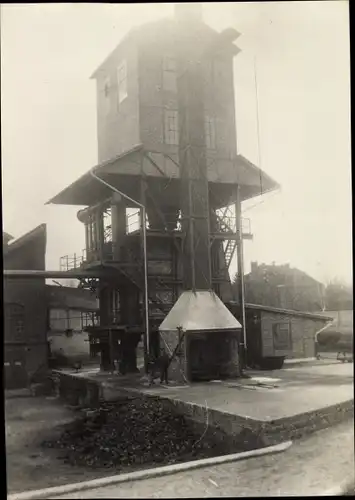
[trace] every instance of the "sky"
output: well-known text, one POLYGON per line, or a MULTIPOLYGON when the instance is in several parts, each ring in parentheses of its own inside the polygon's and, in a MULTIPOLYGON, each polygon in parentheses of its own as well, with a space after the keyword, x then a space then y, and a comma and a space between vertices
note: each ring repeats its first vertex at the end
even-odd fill
MULTIPOLYGON (((349 16, 348 1, 203 3, 205 21, 218 31, 231 26, 241 34, 236 43, 242 51, 235 58, 234 69, 238 151, 281 184, 281 191, 256 198, 243 204, 243 216, 250 219, 254 240, 245 242, 245 272, 250 271, 250 262, 288 264, 303 270, 322 282, 337 278, 352 284, 352 240, 349 16)), ((95 82, 89 79, 92 73, 132 27, 173 13, 173 4, 10 4, 1 6, 1 114, 3 229, 17 238, 45 221, 48 232, 46 269, 58 269, 60 256, 81 252, 84 247, 84 226, 75 218, 79 207, 44 205, 48 200, 97 163, 95 82)), ((233 273, 236 269, 235 259, 230 267, 233 273)))

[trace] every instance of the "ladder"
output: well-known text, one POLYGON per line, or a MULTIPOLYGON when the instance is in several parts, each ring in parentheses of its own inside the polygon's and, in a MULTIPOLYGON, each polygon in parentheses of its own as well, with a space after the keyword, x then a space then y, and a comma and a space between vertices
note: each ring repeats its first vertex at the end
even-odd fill
POLYGON ((237 246, 237 241, 235 240, 229 240, 226 246, 225 251, 225 259, 227 270, 229 270, 230 265, 237 246))

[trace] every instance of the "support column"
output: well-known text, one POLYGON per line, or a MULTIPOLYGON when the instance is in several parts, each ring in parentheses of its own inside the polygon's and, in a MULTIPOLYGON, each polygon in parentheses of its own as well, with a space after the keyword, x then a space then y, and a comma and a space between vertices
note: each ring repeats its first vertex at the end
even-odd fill
POLYGON ((198 32, 190 26, 183 30, 184 35, 179 44, 179 51, 177 61, 177 79, 179 118, 179 153, 181 196, 182 227, 184 235, 183 262, 183 282, 185 290, 212 290, 210 249, 209 196, 204 122, 205 116, 203 97, 204 93, 204 72, 205 58, 201 51, 198 32))
POLYGON ((111 201, 111 212, 112 234, 112 244, 113 256, 115 261, 123 261, 123 256, 121 250, 126 234, 126 206, 121 197, 120 198, 116 192, 111 201))
MULTIPOLYGON (((100 325, 104 327, 108 327, 110 320, 110 289, 105 283, 100 283, 99 295, 100 325)), ((100 341, 101 347, 101 356, 100 369, 103 371, 110 371, 112 368, 113 362, 110 350, 110 333, 108 329, 106 330, 102 330, 101 334, 104 338, 100 341)))
POLYGON ((244 272, 244 264, 243 241, 242 233, 241 210, 241 200, 240 185, 237 186, 235 209, 236 217, 237 248, 237 254, 238 276, 238 293, 239 297, 240 317, 242 325, 243 338, 242 339, 242 361, 241 365, 243 369, 246 365, 247 346, 246 331, 245 299, 244 272))
POLYGON ((101 261, 103 261, 105 256, 103 251, 104 247, 104 234, 103 221, 103 217, 102 208, 101 207, 96 211, 95 215, 95 219, 96 223, 95 224, 96 230, 97 252, 98 255, 101 261))

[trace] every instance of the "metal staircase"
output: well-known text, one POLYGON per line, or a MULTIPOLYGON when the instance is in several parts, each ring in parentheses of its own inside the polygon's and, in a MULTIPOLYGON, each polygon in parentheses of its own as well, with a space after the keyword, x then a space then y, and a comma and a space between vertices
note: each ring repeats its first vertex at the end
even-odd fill
POLYGON ((237 245, 237 241, 235 240, 228 240, 224 253, 225 253, 225 259, 227 270, 229 270, 230 265, 236 249, 237 245))

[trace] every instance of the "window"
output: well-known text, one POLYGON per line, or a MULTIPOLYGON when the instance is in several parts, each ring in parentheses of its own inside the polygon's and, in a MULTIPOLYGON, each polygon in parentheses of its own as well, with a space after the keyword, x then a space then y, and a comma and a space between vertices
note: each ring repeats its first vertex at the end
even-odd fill
POLYGON ((103 91, 104 97, 104 110, 106 115, 109 114, 110 110, 110 88, 111 86, 110 79, 111 78, 107 77, 104 82, 104 87, 103 91))
POLYGON ((98 228, 97 224, 97 220, 95 214, 90 214, 86 225, 86 229, 87 247, 88 252, 98 250, 99 246, 98 228))
POLYGON ((118 104, 120 104, 127 96, 128 95, 127 90, 127 68, 126 61, 123 61, 119 66, 117 71, 118 87, 118 104))
POLYGON ((103 215, 103 221, 104 243, 112 242, 112 214, 111 207, 109 207, 104 210, 103 215))
POLYGON ((176 60, 171 57, 164 57, 163 64, 163 86, 164 90, 172 92, 177 92, 176 71, 176 60))
POLYGON ((25 325, 24 318, 25 320, 24 311, 24 306, 20 304, 14 303, 7 303, 4 308, 5 310, 5 337, 7 341, 21 341, 24 339, 25 329, 24 330, 25 325))
POLYGON ((178 145, 179 141, 178 126, 178 112, 175 110, 164 110, 164 122, 165 144, 178 145))
POLYGON ((275 350, 287 350, 292 347, 291 336, 290 326, 289 322, 285 322, 281 323, 277 323, 273 325, 273 342, 275 350))
POLYGON ((215 130, 215 119, 207 116, 205 119, 205 137, 206 145, 207 149, 215 149, 216 147, 216 142, 215 135, 216 137, 215 130))

